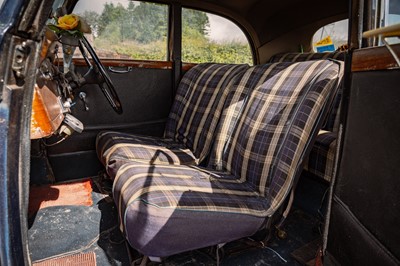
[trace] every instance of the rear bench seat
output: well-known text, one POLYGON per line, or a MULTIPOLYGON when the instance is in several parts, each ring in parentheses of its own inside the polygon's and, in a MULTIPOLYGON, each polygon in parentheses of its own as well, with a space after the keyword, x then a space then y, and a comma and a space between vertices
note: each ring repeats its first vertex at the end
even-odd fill
MULTIPOLYGON (((149 256, 161 257, 216 244, 223 243, 251 235, 261 229, 280 206, 286 197, 296 177, 302 168, 302 160, 321 126, 342 74, 341 63, 324 60, 295 63, 277 63, 251 67, 230 81, 226 89, 228 93, 223 103, 222 109, 216 111, 222 113, 211 137, 214 141, 207 166, 184 165, 146 162, 142 160, 122 158, 114 178, 113 195, 120 216, 121 228, 131 246, 143 254, 149 256)), ((193 128, 194 133, 202 130, 209 134, 208 128, 193 128)), ((101 158, 106 153, 109 148, 105 148, 99 153, 101 158)), ((102 133, 101 139, 115 134, 102 133)), ((179 117, 185 116, 184 111, 179 117)))
MULTIPOLYGON (((311 152, 305 164, 305 171, 322 180, 330 182, 332 179, 334 167, 336 151, 337 135, 339 123, 340 109, 340 103, 342 95, 342 90, 339 88, 337 95, 330 110, 326 121, 316 139, 311 152)), ((329 58, 344 61, 346 53, 342 51, 334 51, 336 52, 314 53, 283 53, 275 55, 270 59, 270 62, 299 62, 311 60, 327 59, 329 58)))

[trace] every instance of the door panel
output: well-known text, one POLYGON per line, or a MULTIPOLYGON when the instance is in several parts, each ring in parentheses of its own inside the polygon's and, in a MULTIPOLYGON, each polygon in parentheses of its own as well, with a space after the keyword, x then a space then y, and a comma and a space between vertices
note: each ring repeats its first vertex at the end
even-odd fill
MULTIPOLYGON (((108 72, 122 103, 123 114, 119 115, 112 109, 97 84, 86 85, 76 91, 74 100, 75 104, 72 108, 72 114, 84 124, 84 131, 80 133, 75 133, 59 144, 47 147, 46 150, 50 164, 51 170, 54 174, 56 182, 93 175, 97 175, 102 168, 95 151, 95 140, 98 133, 103 130, 118 130, 137 134, 162 136, 165 124, 172 102, 172 67, 164 67, 160 68, 152 66, 155 62, 146 64, 142 62, 141 67, 132 67, 129 72, 121 74, 108 72), (79 92, 85 92, 88 109, 86 112, 83 102, 79 97, 79 92)), ((127 63, 114 61, 105 63, 107 70, 109 65, 119 70, 127 69, 120 66, 127 63)), ((76 66, 79 73, 85 73, 86 66, 76 66)), ((55 143, 58 139, 52 138, 46 140, 47 144, 55 143)), ((162 62, 165 66, 169 62, 162 62)))
POLYGON ((156 121, 167 117, 171 105, 172 93, 171 84, 172 73, 170 69, 161 69, 133 68, 132 71, 122 74, 109 73, 116 89, 122 104, 123 111, 122 115, 115 113, 102 93, 98 85, 86 85, 77 92, 84 91, 87 96, 87 103, 89 107, 89 111, 85 111, 82 100, 76 99, 76 105, 73 109, 73 115, 80 119, 85 126, 90 127, 102 127, 107 128, 145 122, 156 121))
POLYGON ((399 88, 400 80, 400 68, 387 69, 387 66, 393 66, 393 60, 388 53, 386 47, 368 48, 368 56, 357 56, 366 52, 362 49, 355 51, 353 57, 350 91, 348 99, 346 122, 343 138, 343 143, 337 178, 334 188, 332 208, 330 216, 330 225, 328 233, 327 254, 335 259, 339 264, 348 265, 400 265, 400 232, 398 228, 400 221, 400 167, 400 140, 398 136, 400 131, 400 92, 399 88), (382 60, 382 53, 388 60, 382 60), (369 62, 375 59, 374 65, 369 62))
POLYGON ((400 75, 400 70, 391 70, 387 71, 361 72, 353 74, 352 92, 350 98, 347 133, 344 144, 341 171, 338 180, 336 194, 371 233, 381 240, 384 245, 392 248, 393 253, 400 259, 400 230, 394 230, 400 223, 400 210, 399 206, 400 200, 400 168, 400 140, 399 136, 400 128, 400 93, 399 89, 400 75))
POLYGON ((327 250, 327 253, 324 261, 324 265, 399 265, 397 259, 388 251, 386 247, 380 244, 379 240, 372 235, 363 225, 361 221, 350 211, 348 207, 341 202, 336 196, 332 203, 332 208, 331 225, 327 250))

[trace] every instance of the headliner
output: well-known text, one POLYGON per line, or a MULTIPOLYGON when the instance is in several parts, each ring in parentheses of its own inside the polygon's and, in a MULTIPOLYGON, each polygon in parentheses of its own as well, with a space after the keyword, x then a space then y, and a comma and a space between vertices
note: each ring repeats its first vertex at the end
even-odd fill
POLYGON ((333 18, 337 19, 338 17, 345 18, 348 16, 349 2, 346 0, 324 1, 316 0, 177 0, 173 1, 161 1, 164 2, 178 2, 187 7, 194 7, 215 13, 221 14, 235 20, 249 31, 257 42, 257 46, 264 44, 294 29, 326 19, 333 18))

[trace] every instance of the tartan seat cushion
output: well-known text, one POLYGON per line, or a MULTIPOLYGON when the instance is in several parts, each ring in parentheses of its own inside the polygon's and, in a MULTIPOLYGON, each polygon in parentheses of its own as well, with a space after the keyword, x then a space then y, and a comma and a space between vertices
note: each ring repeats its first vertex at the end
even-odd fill
POLYGON ((134 160, 151 163, 178 164, 196 164, 204 160, 209 152, 215 129, 219 120, 223 105, 230 89, 230 83, 237 78, 247 69, 249 65, 205 63, 195 66, 185 73, 178 87, 176 96, 166 124, 164 138, 150 137, 122 134, 115 132, 102 132, 97 136, 96 147, 99 159, 105 166, 110 176, 114 177, 118 167, 127 161, 134 160))
POLYGON ((268 202, 257 194, 248 184, 239 182, 232 176, 226 173, 218 173, 181 165, 153 165, 131 162, 120 167, 115 179, 113 189, 113 196, 119 212, 122 229, 130 245, 143 254, 153 256, 162 257, 219 243, 223 243, 254 234, 262 225, 265 220, 264 212, 268 207, 268 202))
MULTIPOLYGON (((275 73, 258 86, 254 86, 248 93, 235 122, 229 131, 233 135, 227 141, 226 148, 220 149, 223 169, 219 171, 209 168, 180 165, 153 165, 130 162, 120 167, 114 180, 113 195, 120 216, 121 226, 131 246, 148 256, 168 256, 181 252, 221 243, 248 236, 258 231, 280 206, 288 193, 307 153, 310 144, 320 128, 329 103, 333 98, 334 93, 333 89, 341 76, 341 63, 325 60, 280 64, 279 71, 270 72, 279 65, 275 64, 265 65, 264 72, 275 73)), ((246 80, 255 69, 248 69, 241 78, 246 80)))
POLYGON ((315 176, 329 182, 332 180, 335 159, 337 138, 337 134, 333 132, 325 131, 321 130, 316 138, 315 142, 309 156, 304 169, 315 176))
POLYGON ((119 132, 108 131, 98 133, 96 143, 98 156, 105 167, 108 174, 112 177, 114 177, 117 170, 125 163, 134 160, 152 164, 172 164, 195 165, 198 161, 190 149, 186 148, 184 144, 178 143, 170 139, 156 137, 142 136, 119 132))

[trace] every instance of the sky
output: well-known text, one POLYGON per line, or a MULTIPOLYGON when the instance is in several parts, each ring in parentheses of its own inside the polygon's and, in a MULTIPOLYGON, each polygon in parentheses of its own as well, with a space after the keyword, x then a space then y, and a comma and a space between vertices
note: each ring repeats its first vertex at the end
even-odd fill
MULTIPOLYGON (((248 42, 244 34, 240 28, 235 24, 227 19, 224 18, 217 15, 208 14, 210 24, 209 37, 212 41, 219 42, 233 41, 248 42)), ((129 0, 86 0, 80 0, 76 6, 74 10, 75 13, 81 13, 87 10, 91 10, 101 14, 105 3, 110 3, 111 2, 115 4, 121 3, 124 7, 128 7, 129 0), (94 1, 97 3, 93 6, 94 1)))

